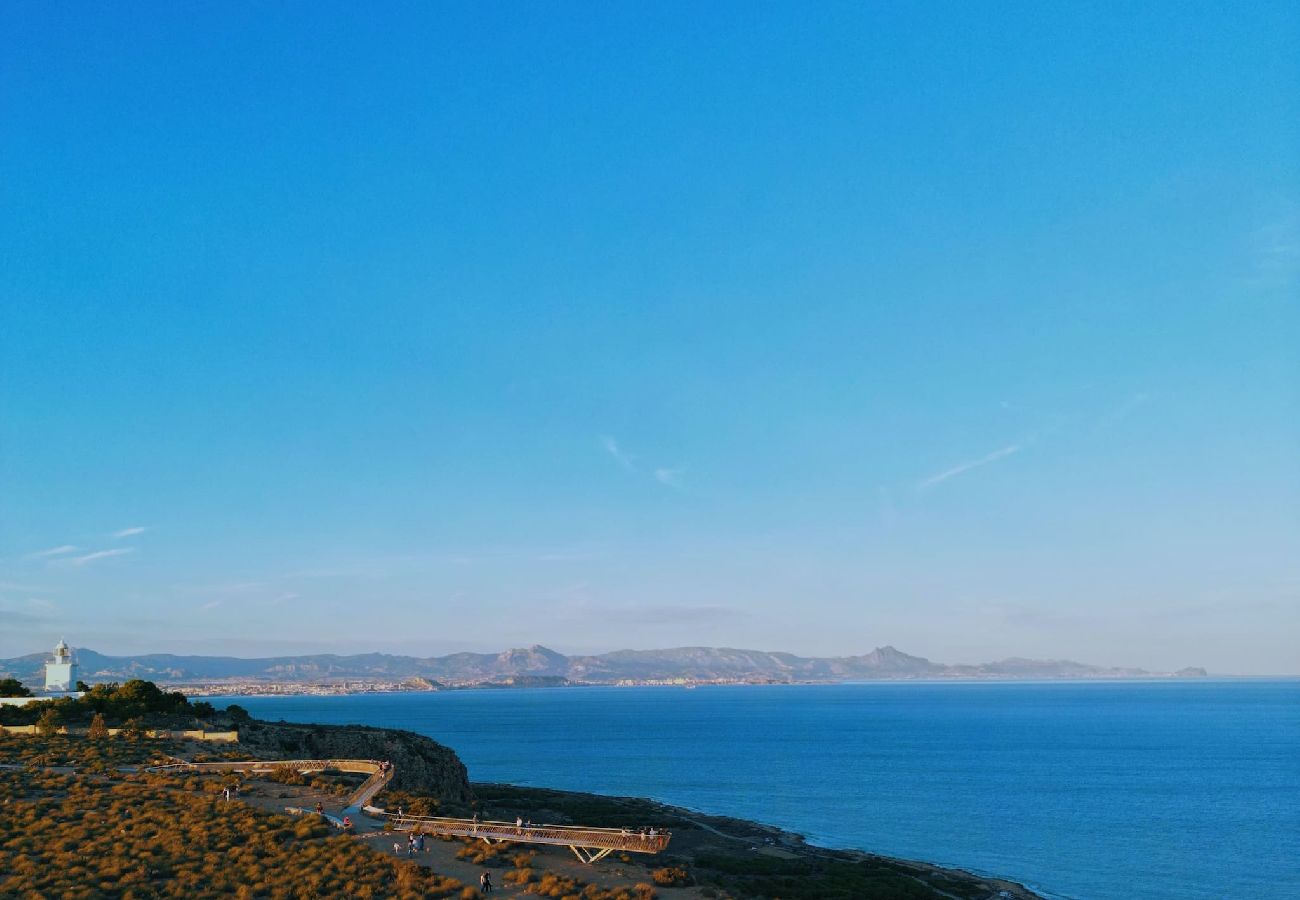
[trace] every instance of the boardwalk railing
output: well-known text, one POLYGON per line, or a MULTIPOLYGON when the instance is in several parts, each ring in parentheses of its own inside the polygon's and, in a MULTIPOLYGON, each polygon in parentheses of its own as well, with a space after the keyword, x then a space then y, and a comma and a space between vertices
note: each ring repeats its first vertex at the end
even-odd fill
POLYGON ((229 762, 207 762, 199 763, 183 762, 153 767, 147 771, 156 772, 183 771, 194 772, 225 772, 270 773, 280 768, 289 768, 301 773, 331 771, 365 774, 369 776, 348 798, 345 805, 348 810, 359 809, 370 801, 393 777, 393 767, 384 767, 378 760, 338 759, 319 760, 260 760, 229 762))
POLYGON ((513 823, 442 817, 405 816, 384 812, 396 830, 430 834, 483 839, 488 842, 501 841, 568 846, 583 863, 593 863, 613 852, 658 853, 666 849, 671 838, 671 833, 654 829, 646 831, 561 825, 517 825, 513 823))

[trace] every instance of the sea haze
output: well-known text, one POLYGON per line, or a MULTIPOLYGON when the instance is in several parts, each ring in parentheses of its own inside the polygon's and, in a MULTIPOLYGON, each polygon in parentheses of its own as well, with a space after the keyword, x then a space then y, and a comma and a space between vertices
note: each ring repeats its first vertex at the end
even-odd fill
POLYGON ((675 688, 584 688, 359 695, 231 698, 262 718, 408 728, 448 744, 463 757, 473 779, 640 796, 716 813, 760 820, 803 833, 814 842, 930 861, 1020 880, 1049 896, 1094 900, 1300 897, 1300 862, 1294 850, 1300 819, 1300 680, 1047 683, 913 683, 675 688))

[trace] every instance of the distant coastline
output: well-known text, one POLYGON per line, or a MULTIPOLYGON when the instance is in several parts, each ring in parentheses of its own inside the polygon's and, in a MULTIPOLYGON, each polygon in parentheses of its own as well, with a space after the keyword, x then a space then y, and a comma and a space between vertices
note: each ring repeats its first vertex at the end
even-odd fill
MULTIPOLYGON (((686 647, 656 650, 621 650, 598 655, 568 656, 538 645, 495 653, 457 653, 439 657, 419 657, 376 653, 348 655, 320 654, 249 659, 165 654, 110 656, 85 648, 74 651, 81 676, 91 683, 145 678, 192 696, 290 694, 330 695, 410 691, 597 686, 689 688, 724 685, 818 684, 895 681, 920 682, 1095 681, 1208 678, 1205 668, 1190 667, 1171 672, 1157 672, 1135 667, 1107 667, 1066 660, 1039 660, 1016 657, 980 664, 943 664, 886 646, 852 657, 801 657, 789 653, 713 647, 686 647)), ((13 677, 30 684, 40 683, 46 656, 36 653, 0 661, 0 677, 13 677)))
MULTIPOLYGON (((1030 678, 1026 677, 942 678, 886 678, 837 681, 751 681, 729 680, 670 683, 657 681, 597 682, 570 682, 551 684, 488 682, 454 686, 438 685, 427 687, 404 685, 291 682, 216 682, 201 684, 168 684, 169 688, 191 697, 312 696, 349 696, 371 694, 395 694, 462 691, 521 690, 604 687, 622 688, 651 687, 670 689, 690 689, 705 687, 811 686, 845 684, 984 684, 1148 682, 1189 681, 1211 679, 1208 675, 1154 675, 1142 676, 1030 678)), ((1214 676, 1213 680, 1231 676, 1214 676)))

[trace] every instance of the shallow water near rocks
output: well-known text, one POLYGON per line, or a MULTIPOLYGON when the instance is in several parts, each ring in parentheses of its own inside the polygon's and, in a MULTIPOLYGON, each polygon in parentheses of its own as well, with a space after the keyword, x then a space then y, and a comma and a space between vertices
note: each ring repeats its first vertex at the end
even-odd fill
POLYGON ((946 864, 1017 880, 1055 898, 1300 898, 1300 681, 1230 681, 1021 683, 889 683, 793 686, 523 689, 312 697, 232 697, 259 718, 407 728, 452 746, 466 762, 472 779, 645 797, 713 813, 758 820, 805 834, 812 842, 946 864))

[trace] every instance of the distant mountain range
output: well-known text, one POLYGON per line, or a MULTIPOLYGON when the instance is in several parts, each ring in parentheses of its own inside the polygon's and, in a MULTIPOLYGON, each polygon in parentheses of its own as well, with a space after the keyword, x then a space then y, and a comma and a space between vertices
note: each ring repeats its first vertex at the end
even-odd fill
MULTIPOLYGON (((430 658, 376 653, 351 655, 320 654, 249 659, 226 657, 159 654, 108 656, 86 648, 75 651, 82 681, 98 681, 143 678, 162 683, 187 684, 235 681, 306 683, 419 681, 452 686, 499 684, 579 684, 684 680, 690 682, 835 682, 860 680, 1009 679, 1096 679, 1205 676, 1205 669, 1190 668, 1171 673, 1152 672, 1138 668, 1101 667, 1069 661, 1014 658, 974 665, 944 665, 885 646, 859 656, 816 658, 785 653, 725 648, 693 647, 658 650, 623 650, 597 655, 567 656, 539 645, 492 654, 465 652, 430 658)), ((35 685, 41 681, 46 654, 36 653, 0 661, 0 677, 16 677, 35 685)))

